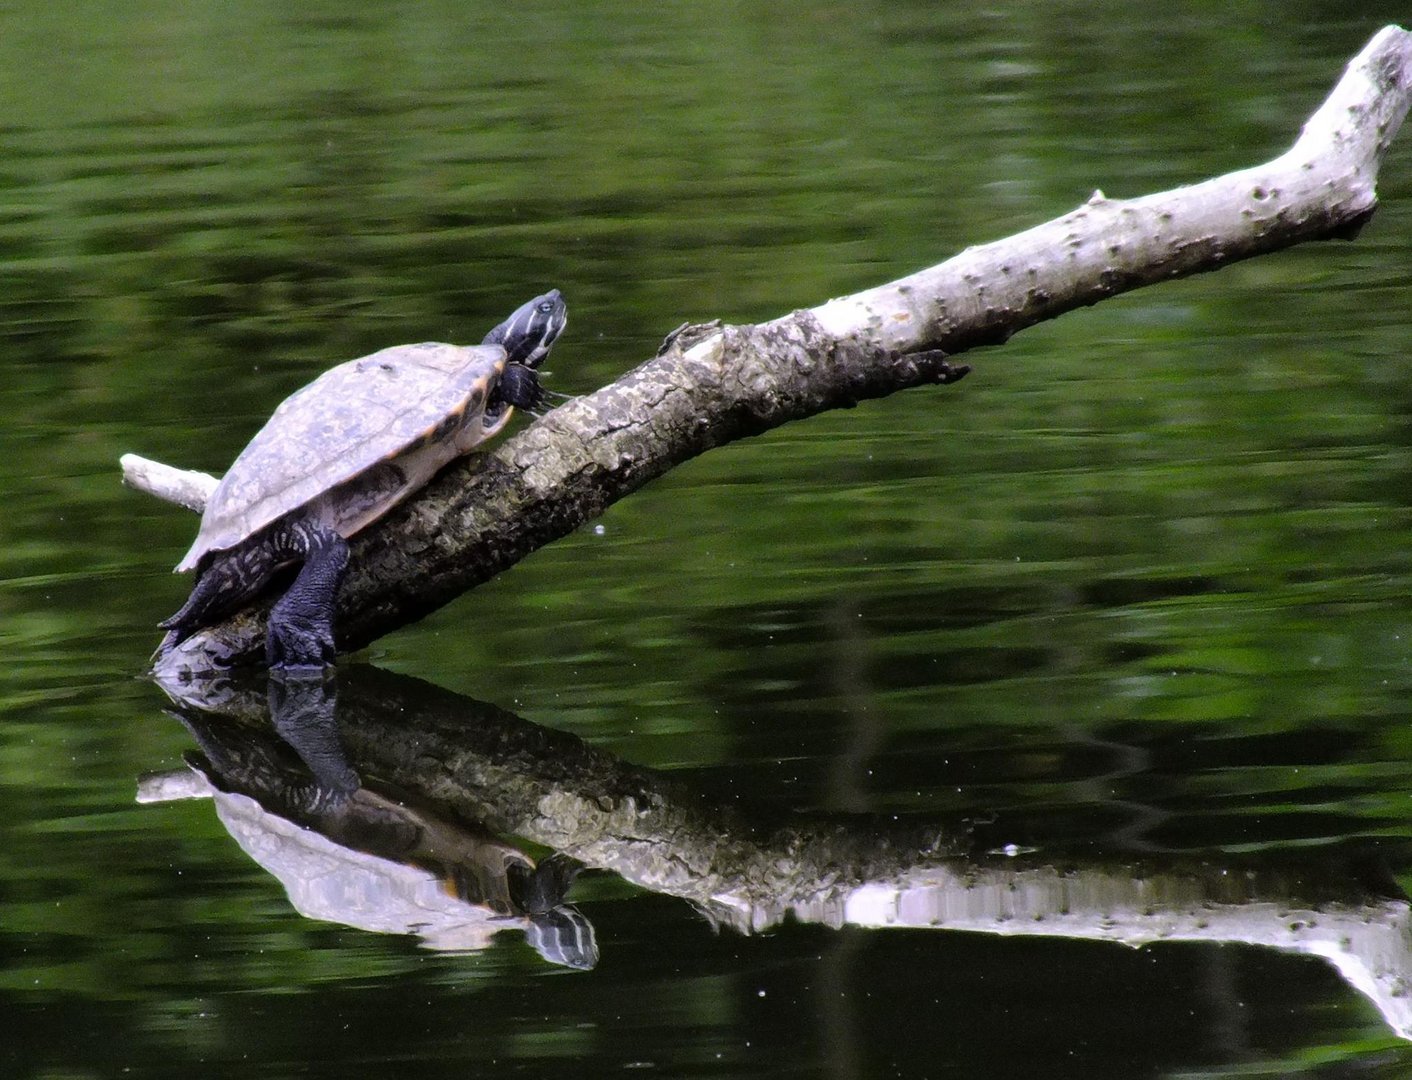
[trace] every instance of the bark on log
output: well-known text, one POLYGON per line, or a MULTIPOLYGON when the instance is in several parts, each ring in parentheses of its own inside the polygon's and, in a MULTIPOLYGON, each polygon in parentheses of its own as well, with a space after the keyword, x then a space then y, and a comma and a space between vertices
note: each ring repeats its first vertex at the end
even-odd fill
MULTIPOLYGON (((598 515, 604 508, 680 463, 716 446, 827 410, 921 385, 953 381, 963 372, 946 358, 976 346, 1001 343, 1023 328, 1138 287, 1209 270, 1309 240, 1354 237, 1374 212, 1378 168, 1407 111, 1412 90, 1412 34, 1391 25, 1381 30, 1355 58, 1290 150, 1267 163, 1178 189, 1129 200, 1108 199, 1100 191, 1073 212, 1001 241, 967 249, 952 259, 894 282, 754 326, 689 326, 669 340, 660 354, 604 388, 564 405, 499 447, 452 465, 419 495, 354 540, 352 565, 340 597, 339 648, 351 650, 422 617, 598 515)), ((266 607, 259 606, 196 636, 161 662, 169 673, 261 659, 266 607)))

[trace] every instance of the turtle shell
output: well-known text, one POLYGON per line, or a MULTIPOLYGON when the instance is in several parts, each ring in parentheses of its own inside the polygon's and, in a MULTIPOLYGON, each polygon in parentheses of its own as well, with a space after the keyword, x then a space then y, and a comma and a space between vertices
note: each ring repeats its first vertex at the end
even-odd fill
POLYGON ((486 405, 507 359, 500 345, 460 346, 440 342, 391 347, 333 368, 286 399, 237 458, 206 504, 197 538, 176 570, 192 570, 208 552, 232 548, 268 525, 337 489, 357 492, 359 477, 370 477, 356 525, 344 531, 347 536, 392 507, 445 462, 495 434, 509 419, 510 407, 486 416, 486 405), (389 484, 371 479, 379 465, 417 459, 415 482, 389 484))

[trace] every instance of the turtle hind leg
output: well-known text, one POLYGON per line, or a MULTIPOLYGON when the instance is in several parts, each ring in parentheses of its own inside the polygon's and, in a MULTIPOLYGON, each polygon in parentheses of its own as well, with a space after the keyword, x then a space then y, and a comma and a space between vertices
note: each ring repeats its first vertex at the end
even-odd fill
POLYGON ((282 561, 276 551, 266 544, 248 544, 220 554, 203 569, 187 601, 181 609, 157 625, 168 632, 158 651, 159 655, 167 652, 200 630, 216 624, 239 609, 262 590, 282 561))
POLYGON ((290 588, 274 607, 269 617, 266 644, 267 661, 270 667, 285 669, 319 668, 333 663, 337 655, 333 630, 337 593, 349 560, 349 544, 333 529, 309 530, 304 564, 290 588))

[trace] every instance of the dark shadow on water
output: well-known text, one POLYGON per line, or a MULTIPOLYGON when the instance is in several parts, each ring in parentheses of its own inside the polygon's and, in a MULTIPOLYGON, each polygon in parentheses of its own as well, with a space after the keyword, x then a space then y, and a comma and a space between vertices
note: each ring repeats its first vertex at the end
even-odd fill
POLYGON ((282 881, 301 913, 371 930, 417 933, 435 949, 481 949, 500 928, 519 927, 547 960, 575 968, 591 968, 598 957, 592 927, 564 898, 579 865, 615 873, 641 888, 687 901, 716 926, 750 934, 792 920, 829 926, 898 927, 1091 940, 1133 945, 1162 941, 1242 943, 1322 958, 1374 1004, 1395 1034, 1412 1039, 1412 921, 1407 900, 1372 851, 1343 852, 1338 860, 1302 861, 1275 850, 1248 857, 1027 852, 991 849, 990 830, 962 820, 843 813, 774 819, 736 803, 724 808, 667 775, 627 763, 571 735, 530 723, 502 709, 368 666, 348 666, 331 681, 165 686, 201 749, 188 757, 192 772, 145 779, 143 801, 209 795, 236 841, 282 881), (504 837, 516 837, 555 852, 537 864, 504 837))

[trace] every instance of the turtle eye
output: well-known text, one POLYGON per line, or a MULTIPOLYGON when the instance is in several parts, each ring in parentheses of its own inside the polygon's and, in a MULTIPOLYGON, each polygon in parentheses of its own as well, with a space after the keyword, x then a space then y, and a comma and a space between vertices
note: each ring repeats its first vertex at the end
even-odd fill
POLYGON ((539 305, 538 310, 542 313, 547 314, 553 311, 553 304, 549 301, 544 301, 539 305))

